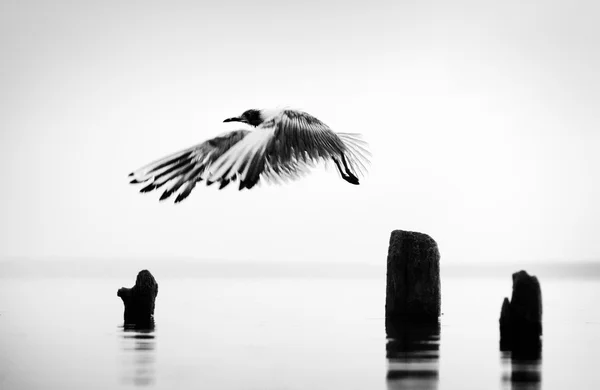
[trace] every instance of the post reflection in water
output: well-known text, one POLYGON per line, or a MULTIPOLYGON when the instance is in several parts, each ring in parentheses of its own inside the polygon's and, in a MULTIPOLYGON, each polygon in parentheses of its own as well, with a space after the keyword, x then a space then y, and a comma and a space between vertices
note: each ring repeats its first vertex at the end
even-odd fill
POLYGON ((403 323, 392 326, 388 325, 386 329, 387 336, 386 355, 388 360, 387 389, 434 389, 438 388, 440 329, 439 323, 431 324, 403 323))
POLYGON ((123 325, 122 331, 123 371, 122 382, 128 384, 132 384, 136 386, 146 386, 154 384, 155 378, 155 352, 156 344, 154 331, 156 326, 152 320, 152 323, 141 326, 137 325, 123 325))
POLYGON ((540 339, 535 341, 513 346, 511 350, 501 348, 501 358, 503 369, 502 381, 505 389, 520 390, 538 390, 542 388, 541 383, 541 360, 542 344, 540 339))

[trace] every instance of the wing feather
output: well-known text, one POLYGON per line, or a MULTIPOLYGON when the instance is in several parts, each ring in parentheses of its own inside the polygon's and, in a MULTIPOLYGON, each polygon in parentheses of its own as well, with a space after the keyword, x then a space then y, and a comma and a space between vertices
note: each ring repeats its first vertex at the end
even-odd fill
MULTIPOLYGON (((202 180, 202 174, 220 157, 250 133, 248 130, 237 130, 222 135, 159 159, 140 168, 130 174, 132 184, 146 184, 139 192, 149 192, 168 185, 159 200, 164 200, 181 190, 174 202, 180 202, 188 197, 198 182, 202 180)), ((221 188, 227 184, 226 182, 221 188)))

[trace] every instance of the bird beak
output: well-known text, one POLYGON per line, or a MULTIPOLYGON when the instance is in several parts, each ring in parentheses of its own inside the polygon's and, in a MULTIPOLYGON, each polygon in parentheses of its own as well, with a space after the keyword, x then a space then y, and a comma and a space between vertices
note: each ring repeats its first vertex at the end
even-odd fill
POLYGON ((240 117, 234 117, 226 119, 222 122, 240 122, 247 123, 247 120, 244 119, 240 117))

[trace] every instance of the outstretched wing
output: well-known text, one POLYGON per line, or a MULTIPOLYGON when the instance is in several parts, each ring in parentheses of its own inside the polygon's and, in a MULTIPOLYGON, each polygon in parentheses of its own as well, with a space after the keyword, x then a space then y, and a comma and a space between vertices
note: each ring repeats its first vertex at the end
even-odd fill
MULTIPOLYGON (((133 172, 128 176, 133 177, 132 184, 147 184, 139 192, 149 192, 165 186, 165 189, 159 200, 165 200, 181 189, 174 202, 177 203, 187 198, 198 182, 202 180, 202 173, 233 146, 245 138, 251 132, 247 130, 236 130, 217 137, 165 157, 146 165, 133 172)), ((228 185, 230 181, 235 180, 235 175, 217 180, 207 181, 208 186, 216 181, 220 182, 220 189, 228 185)))
POLYGON ((238 174, 240 178, 240 188, 250 188, 256 184, 262 175, 266 180, 273 180, 279 176, 283 175, 294 178, 286 173, 305 169, 321 161, 325 161, 333 158, 344 157, 352 169, 359 174, 364 175, 369 154, 368 145, 362 140, 358 134, 340 133, 335 133, 325 124, 316 118, 306 113, 292 110, 284 110, 279 114, 267 120, 254 131, 216 160, 209 170, 204 174, 208 179, 213 181, 226 179, 238 174))
POLYGON ((273 139, 266 151, 268 159, 285 164, 287 161, 296 159, 305 162, 311 161, 315 163, 328 160, 332 157, 340 157, 344 155, 351 168, 356 172, 364 176, 366 172, 370 154, 367 143, 363 140, 360 134, 333 132, 327 125, 316 118, 304 112, 289 110, 284 110, 278 122, 274 117, 273 121, 276 128, 273 139))

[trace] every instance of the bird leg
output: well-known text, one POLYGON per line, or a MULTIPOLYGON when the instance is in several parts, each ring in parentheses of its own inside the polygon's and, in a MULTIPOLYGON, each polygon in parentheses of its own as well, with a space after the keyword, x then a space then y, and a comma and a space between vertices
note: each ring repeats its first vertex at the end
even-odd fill
POLYGON ((343 164, 347 174, 352 181, 350 181, 350 183, 355 184, 359 184, 359 180, 358 179, 352 172, 348 166, 344 153, 341 156, 343 164))
POLYGON ((342 161, 345 167, 346 171, 346 172, 343 171, 338 160, 335 156, 331 156, 335 164, 343 179, 348 182, 352 184, 358 185, 359 183, 358 178, 351 173, 348 169, 347 164, 343 155, 342 153, 342 161))
POLYGON ((338 170, 342 177, 346 176, 345 175, 345 174, 342 170, 340 165, 336 157, 332 156, 331 156, 338 170))

